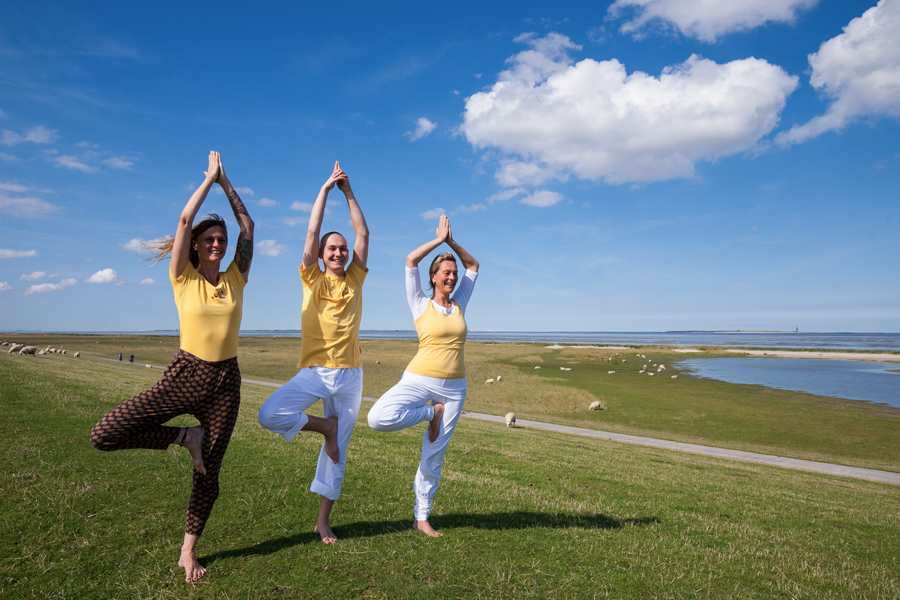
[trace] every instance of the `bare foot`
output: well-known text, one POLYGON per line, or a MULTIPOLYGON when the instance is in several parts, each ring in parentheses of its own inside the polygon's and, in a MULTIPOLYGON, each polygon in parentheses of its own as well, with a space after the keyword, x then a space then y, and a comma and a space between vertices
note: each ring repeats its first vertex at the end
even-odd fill
POLYGON ((434 404, 434 415, 428 426, 428 436, 431 443, 435 442, 439 436, 442 422, 442 418, 444 411, 444 404, 434 404))
POLYGON ((338 539, 333 532, 330 527, 329 523, 320 524, 318 522, 314 529, 315 533, 318 533, 323 543, 328 544, 332 544, 337 543, 338 539))
POLYGON ((192 582, 198 580, 202 577, 207 574, 207 570, 197 561, 193 550, 184 550, 183 548, 180 558, 177 565, 185 569, 186 582, 192 582))
POLYGON ((427 520, 421 520, 423 521, 415 520, 414 523, 413 528, 422 532, 426 535, 430 537, 441 537, 443 534, 433 529, 427 520))
POLYGON ((182 445, 187 448, 193 461, 195 470, 205 475, 207 471, 205 467, 202 454, 202 450, 204 434, 204 430, 202 426, 196 426, 187 428, 182 445))
POLYGON ((325 420, 333 423, 333 427, 329 427, 329 431, 324 433, 323 434, 325 438, 324 442, 326 455, 335 463, 338 463, 339 459, 339 449, 337 439, 338 417, 332 415, 325 420))

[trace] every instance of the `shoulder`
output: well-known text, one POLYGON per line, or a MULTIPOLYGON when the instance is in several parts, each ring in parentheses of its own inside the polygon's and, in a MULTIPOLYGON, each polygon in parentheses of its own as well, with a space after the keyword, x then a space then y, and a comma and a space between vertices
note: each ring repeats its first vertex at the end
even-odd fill
POLYGON ((232 261, 224 273, 224 277, 232 284, 242 288, 247 284, 236 262, 232 261))
POLYGON ((350 280, 355 282, 359 285, 362 285, 368 273, 368 268, 361 268, 355 263, 351 261, 350 265, 346 271, 346 275, 350 280))
POLYGON ((195 280, 200 275, 189 261, 180 275, 176 277, 169 271, 170 280, 173 286, 182 285, 191 280, 195 280))
POLYGON ((310 265, 306 266, 301 264, 299 268, 300 276, 305 284, 310 285, 323 276, 323 273, 319 266, 318 261, 310 265))

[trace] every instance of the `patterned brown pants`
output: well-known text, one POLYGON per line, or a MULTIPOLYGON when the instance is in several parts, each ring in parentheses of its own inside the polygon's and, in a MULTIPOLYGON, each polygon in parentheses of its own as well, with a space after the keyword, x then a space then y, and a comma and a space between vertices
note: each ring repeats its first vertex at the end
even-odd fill
POLYGON ((150 389, 137 395, 120 405, 100 420, 91 431, 91 443, 97 449, 107 451, 138 448, 165 449, 177 439, 180 429, 162 424, 178 415, 190 414, 196 417, 204 428, 204 435, 202 452, 207 473, 203 475, 194 470, 192 492, 187 512, 185 532, 199 536, 202 532, 219 492, 218 475, 239 411, 241 378, 236 358, 218 362, 206 362, 180 349, 160 381, 150 389))

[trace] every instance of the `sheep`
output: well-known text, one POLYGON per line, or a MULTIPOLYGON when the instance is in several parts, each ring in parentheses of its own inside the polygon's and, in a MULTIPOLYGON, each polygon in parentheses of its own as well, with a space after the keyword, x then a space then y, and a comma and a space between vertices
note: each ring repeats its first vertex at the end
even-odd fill
POLYGON ((564 367, 560 367, 561 372, 562 371, 564 371, 567 369, 564 367))
POLYGON ((673 375, 672 374, 671 379, 677 379, 678 376, 677 375, 673 375))
POLYGON ((485 385, 491 385, 495 383, 494 379, 489 379, 485 381, 485 385))
POLYGON ((516 417, 515 413, 511 412, 510 412, 505 415, 505 421, 508 428, 511 427, 515 427, 516 421, 516 417))
POLYGON ((48 353, 44 350, 39 350, 37 354, 41 356, 45 355, 48 353))
POLYGON ((589 409, 590 410, 594 411, 595 410, 601 410, 602 406, 600 401, 595 401, 590 404, 589 409))
POLYGON ((536 370, 540 370, 541 368, 541 366, 535 366, 534 369, 536 370))
POLYGON ((381 364, 380 361, 376 360, 375 363, 380 365, 381 364))
POLYGON ((19 344, 14 344, 10 347, 9 354, 11 355, 17 353, 26 346, 19 344))
POLYGON ((664 364, 660 364, 658 368, 658 371, 665 371, 666 369, 665 365, 664 364))
POLYGON ((643 369, 639 371, 639 374, 641 374, 645 373, 646 369, 643 369))
POLYGON ((615 374, 616 372, 615 370, 612 370, 608 371, 608 374, 615 374))
POLYGON ((77 359, 78 358, 80 357, 80 352, 75 352, 73 355, 73 357, 77 359))
POLYGON ((654 373, 651 372, 646 374, 648 374, 648 376, 654 376, 654 373))
POLYGON ((38 347, 32 346, 25 346, 19 350, 18 355, 28 355, 35 356, 38 347))
POLYGON ((503 376, 499 375, 496 378, 496 382, 499 383, 501 381, 502 377, 503 376))
POLYGON ((61 350, 61 352, 63 355, 67 355, 68 353, 68 351, 66 350, 61 350))

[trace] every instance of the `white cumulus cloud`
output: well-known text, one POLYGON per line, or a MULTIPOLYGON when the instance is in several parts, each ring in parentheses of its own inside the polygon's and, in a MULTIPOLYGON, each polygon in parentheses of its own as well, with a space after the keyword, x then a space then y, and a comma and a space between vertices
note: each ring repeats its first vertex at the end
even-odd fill
POLYGON ((776 141, 784 145, 798 143, 828 131, 841 129, 858 117, 887 115, 900 118, 900 44, 897 39, 900 34, 900 0, 881 0, 877 5, 853 20, 843 29, 843 33, 823 43, 818 52, 808 56, 811 69, 810 84, 832 102, 824 114, 777 136, 776 141))
POLYGON ((123 279, 119 278, 116 271, 111 268, 106 268, 95 273, 85 280, 85 283, 110 284, 121 285, 125 283, 123 279))
POLYGON ((258 202, 258 206, 267 207, 277 206, 278 202, 266 197, 262 197, 258 202))
POLYGON ((0 293, 12 290, 15 289, 8 282, 4 281, 0 281, 0 293))
POLYGON ((254 243, 255 252, 267 256, 278 256, 288 252, 288 246, 282 244, 278 244, 276 240, 261 240, 254 243))
POLYGON ((750 30, 769 23, 793 23, 800 12, 816 5, 818 0, 616 0, 608 9, 609 18, 616 19, 628 13, 633 17, 620 27, 621 33, 633 33, 639 38, 649 26, 658 25, 679 30, 683 35, 712 43, 723 35, 733 32, 750 30))
POLYGON ((36 281, 44 278, 48 275, 43 271, 36 271, 29 274, 24 274, 20 275, 20 281, 36 281))
POLYGON ((38 284, 30 286, 25 292, 26 295, 30 295, 40 293, 44 293, 62 290, 75 285, 78 283, 76 279, 68 278, 54 284, 50 283, 38 284))
POLYGON ((142 280, 137 284, 142 286, 145 285, 155 285, 156 283, 154 279, 150 278, 146 278, 142 280))
POLYGON ((429 135, 437 126, 435 123, 424 117, 420 117, 416 122, 415 130, 410 131, 406 134, 410 139, 410 141, 417 141, 429 135))
POLYGON ((38 252, 35 250, 17 250, 2 248, 0 248, 0 259, 17 258, 27 258, 37 256, 38 252))
POLYGON ((290 210, 300 211, 311 212, 314 204, 307 202, 294 201, 290 206, 290 210))
POLYGON ((110 167, 119 169, 128 170, 134 165, 134 161, 132 160, 119 157, 111 157, 103 161, 103 165, 104 164, 110 167))
POLYGON ((518 37, 532 47, 510 58, 511 65, 488 90, 467 98, 461 131, 475 148, 494 148, 504 153, 496 177, 503 186, 537 185, 550 178, 563 179, 572 174, 582 179, 614 183, 655 181, 693 176, 695 162, 748 151, 775 128, 788 96, 797 86, 797 78, 764 60, 752 58, 721 64, 693 55, 683 63, 665 68, 658 77, 637 71, 630 74, 618 60, 597 61, 589 58, 576 63, 569 58, 568 51, 580 48, 563 35, 553 33, 542 39, 527 35, 518 37))

